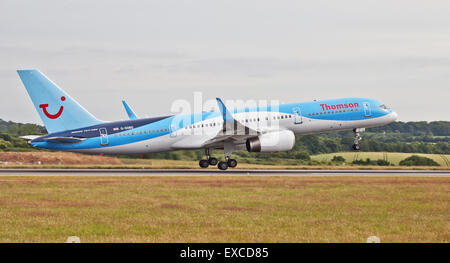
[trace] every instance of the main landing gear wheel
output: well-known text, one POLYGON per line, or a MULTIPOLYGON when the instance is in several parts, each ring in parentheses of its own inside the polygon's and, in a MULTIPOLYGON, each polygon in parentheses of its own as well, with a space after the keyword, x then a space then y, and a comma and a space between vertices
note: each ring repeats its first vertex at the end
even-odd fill
POLYGON ((234 159, 228 159, 227 164, 229 167, 233 168, 237 166, 237 161, 234 159))
POLYGON ((209 165, 210 165, 214 166, 218 164, 218 160, 216 158, 212 157, 211 156, 208 160, 209 165))
POLYGON ((216 166, 218 162, 219 161, 215 158, 210 156, 210 149, 208 148, 205 149, 206 160, 200 160, 199 162, 199 166, 202 168, 207 168, 209 165, 216 166))
POLYGON ((199 162, 199 166, 202 168, 206 168, 210 165, 209 164, 208 160, 200 160, 199 162))
POLYGON ((218 168, 221 170, 227 170, 228 168, 228 166, 227 162, 220 161, 218 164, 218 168))

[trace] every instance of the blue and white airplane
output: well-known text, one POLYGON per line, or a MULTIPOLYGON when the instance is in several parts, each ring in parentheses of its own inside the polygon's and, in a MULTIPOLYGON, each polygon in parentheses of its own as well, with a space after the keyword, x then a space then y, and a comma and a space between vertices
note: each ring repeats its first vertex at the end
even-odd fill
POLYGON ((24 136, 32 146, 54 150, 107 154, 139 154, 181 150, 205 149, 206 158, 199 161, 200 168, 217 165, 219 169, 225 170, 229 167, 236 167, 237 160, 230 158, 233 151, 245 149, 250 152, 275 152, 292 150, 295 142, 295 136, 343 130, 353 130, 355 135, 353 149, 359 150, 360 133, 366 128, 384 125, 393 122, 397 119, 397 113, 378 101, 366 98, 348 98, 248 108, 236 109, 229 111, 221 99, 217 98, 219 111, 186 114, 149 118, 139 118, 123 100, 126 111, 131 120, 110 122, 102 121, 96 118, 37 69, 17 71, 49 134, 42 136, 34 135, 24 136), (220 161, 209 155, 212 149, 224 149, 225 161, 220 161))

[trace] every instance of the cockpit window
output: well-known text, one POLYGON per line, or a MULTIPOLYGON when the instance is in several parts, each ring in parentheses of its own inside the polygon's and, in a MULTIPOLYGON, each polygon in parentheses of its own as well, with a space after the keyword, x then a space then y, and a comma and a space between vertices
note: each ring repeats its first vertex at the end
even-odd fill
POLYGON ((385 104, 381 104, 379 107, 380 109, 385 110, 389 110, 389 109, 385 104))

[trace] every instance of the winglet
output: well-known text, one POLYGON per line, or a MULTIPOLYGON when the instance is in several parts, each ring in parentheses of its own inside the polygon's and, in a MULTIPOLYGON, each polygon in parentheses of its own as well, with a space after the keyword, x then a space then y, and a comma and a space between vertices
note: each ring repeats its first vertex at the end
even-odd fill
POLYGON ((226 107, 220 98, 216 98, 217 101, 219 106, 219 109, 222 114, 223 119, 224 123, 231 122, 235 121, 231 114, 226 107))
POLYGON ((123 105, 130 119, 135 120, 133 119, 138 119, 137 115, 134 112, 128 105, 125 101, 126 100, 122 100, 123 105))

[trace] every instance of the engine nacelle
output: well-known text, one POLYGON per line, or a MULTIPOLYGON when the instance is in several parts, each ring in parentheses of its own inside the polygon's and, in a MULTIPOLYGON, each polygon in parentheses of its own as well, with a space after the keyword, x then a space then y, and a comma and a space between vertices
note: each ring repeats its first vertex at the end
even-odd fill
POLYGON ((285 131, 273 132, 264 134, 253 138, 247 139, 246 143, 246 147, 249 152, 275 152, 288 151, 292 149, 295 143, 295 136, 293 132, 289 130, 283 130, 285 131))

